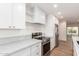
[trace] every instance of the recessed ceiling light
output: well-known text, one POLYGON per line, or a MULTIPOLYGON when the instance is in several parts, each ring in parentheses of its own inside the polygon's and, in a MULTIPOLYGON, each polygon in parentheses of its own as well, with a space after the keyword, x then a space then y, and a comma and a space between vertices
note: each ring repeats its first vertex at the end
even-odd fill
POLYGON ((59 6, 56 4, 54 4, 53 7, 56 8, 59 6))
POLYGON ((61 15, 61 12, 56 13, 59 15, 61 15))

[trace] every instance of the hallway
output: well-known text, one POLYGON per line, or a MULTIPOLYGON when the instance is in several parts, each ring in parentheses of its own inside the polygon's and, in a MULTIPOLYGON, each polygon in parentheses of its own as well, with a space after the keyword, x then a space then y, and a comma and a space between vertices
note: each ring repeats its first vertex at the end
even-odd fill
POLYGON ((72 41, 70 40, 66 40, 68 41, 59 41, 59 46, 58 47, 53 49, 50 54, 50 56, 72 56, 73 55, 72 44, 71 45, 72 41))

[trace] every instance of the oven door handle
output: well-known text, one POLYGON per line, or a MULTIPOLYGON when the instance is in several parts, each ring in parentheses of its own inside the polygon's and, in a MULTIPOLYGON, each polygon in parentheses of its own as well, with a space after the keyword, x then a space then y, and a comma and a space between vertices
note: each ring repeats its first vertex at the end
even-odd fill
POLYGON ((50 43, 50 41, 44 43, 41 45, 44 45, 48 43, 50 43))

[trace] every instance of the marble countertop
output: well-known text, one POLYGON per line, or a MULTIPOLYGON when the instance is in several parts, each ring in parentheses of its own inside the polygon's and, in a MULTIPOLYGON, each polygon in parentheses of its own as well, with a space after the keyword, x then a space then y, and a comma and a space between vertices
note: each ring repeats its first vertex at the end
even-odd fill
POLYGON ((32 45, 37 43, 41 43, 41 40, 31 39, 27 39, 29 40, 22 40, 10 43, 6 44, 0 45, 0 56, 12 53, 17 51, 23 48, 26 48, 32 46, 32 45))
POLYGON ((73 38, 72 36, 73 44, 73 45, 75 49, 78 56, 79 56, 79 46, 77 42, 78 40, 79 42, 79 37, 78 36, 74 36, 73 38))

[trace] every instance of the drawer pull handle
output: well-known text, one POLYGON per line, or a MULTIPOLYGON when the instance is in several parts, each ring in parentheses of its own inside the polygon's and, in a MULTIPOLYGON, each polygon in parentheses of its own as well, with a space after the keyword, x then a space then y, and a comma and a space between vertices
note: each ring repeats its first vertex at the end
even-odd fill
POLYGON ((11 26, 8 27, 11 28, 11 26))
POLYGON ((35 46, 38 47, 40 46, 35 46))

